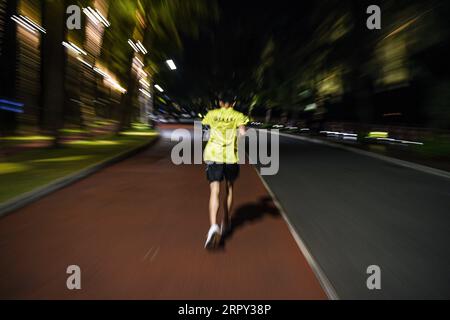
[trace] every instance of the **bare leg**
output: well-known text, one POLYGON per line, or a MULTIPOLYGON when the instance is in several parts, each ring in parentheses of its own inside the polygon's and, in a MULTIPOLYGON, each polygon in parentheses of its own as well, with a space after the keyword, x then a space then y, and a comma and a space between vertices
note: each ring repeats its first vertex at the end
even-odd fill
POLYGON ((224 215, 223 222, 228 226, 230 226, 231 218, 231 212, 233 204, 233 182, 226 181, 226 189, 224 209, 224 215))
POLYGON ((217 224, 217 217, 219 209, 220 195, 220 182, 213 182, 211 183, 210 184, 210 201, 209 205, 210 217, 211 226, 217 224))

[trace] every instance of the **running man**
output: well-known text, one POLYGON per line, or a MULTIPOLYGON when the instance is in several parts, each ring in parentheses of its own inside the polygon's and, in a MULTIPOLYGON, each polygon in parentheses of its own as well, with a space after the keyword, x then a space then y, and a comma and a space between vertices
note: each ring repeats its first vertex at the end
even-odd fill
POLYGON ((229 232, 231 225, 231 217, 230 215, 233 203, 233 191, 234 183, 237 179, 240 171, 238 153, 238 130, 240 136, 244 136, 246 132, 245 126, 249 121, 247 117, 234 109, 236 103, 233 97, 225 96, 220 99, 219 104, 220 108, 210 111, 205 117, 201 124, 210 126, 210 135, 208 143, 204 151, 204 160, 207 165, 207 178, 210 184, 210 190, 209 213, 211 226, 206 238, 205 249, 215 249, 219 244, 222 236, 229 232), (225 198, 223 219, 220 228, 217 222, 217 218, 220 205, 220 192, 221 182, 225 180, 225 198))

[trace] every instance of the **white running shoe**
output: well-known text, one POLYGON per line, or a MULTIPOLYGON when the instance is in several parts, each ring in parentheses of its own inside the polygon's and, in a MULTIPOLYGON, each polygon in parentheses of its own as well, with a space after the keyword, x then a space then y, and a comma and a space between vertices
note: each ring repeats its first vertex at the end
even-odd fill
POLYGON ((212 226, 211 227, 207 236, 207 240, 205 244, 205 248, 210 250, 211 249, 215 249, 219 245, 221 237, 220 233, 220 229, 218 225, 216 224, 212 226))

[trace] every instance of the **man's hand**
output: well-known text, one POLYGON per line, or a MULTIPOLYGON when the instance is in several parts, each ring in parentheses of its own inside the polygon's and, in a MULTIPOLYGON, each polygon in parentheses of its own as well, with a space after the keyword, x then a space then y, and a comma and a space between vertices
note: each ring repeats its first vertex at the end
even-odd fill
POLYGON ((246 131, 247 131, 245 126, 240 126, 239 129, 239 137, 244 137, 246 135, 246 131))

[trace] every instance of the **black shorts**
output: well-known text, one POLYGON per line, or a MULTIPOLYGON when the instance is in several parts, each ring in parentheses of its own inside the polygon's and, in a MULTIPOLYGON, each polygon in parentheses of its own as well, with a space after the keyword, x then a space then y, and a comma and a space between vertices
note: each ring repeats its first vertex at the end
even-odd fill
POLYGON ((206 169, 207 178, 209 182, 222 182, 224 179, 229 182, 235 182, 239 176, 240 170, 239 164, 225 164, 213 163, 207 165, 207 171, 206 169))

